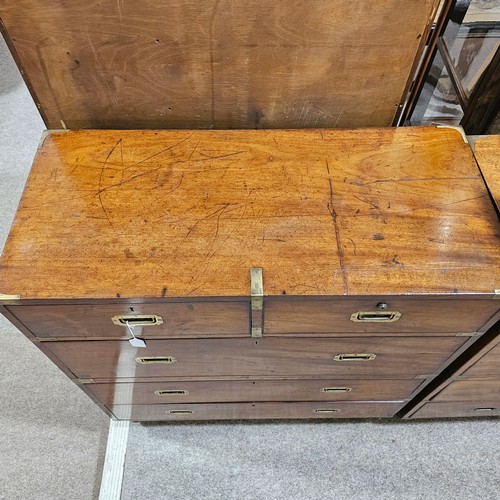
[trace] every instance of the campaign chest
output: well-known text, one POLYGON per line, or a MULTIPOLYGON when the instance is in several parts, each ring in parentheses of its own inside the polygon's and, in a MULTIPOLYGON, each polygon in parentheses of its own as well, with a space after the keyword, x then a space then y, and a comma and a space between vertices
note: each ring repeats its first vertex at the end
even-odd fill
POLYGON ((158 420, 258 418, 353 418, 392 417, 486 332, 499 317, 500 302, 494 290, 500 288, 499 247, 500 223, 470 149, 459 132, 445 128, 417 128, 337 130, 171 131, 95 130, 48 132, 42 140, 0 262, 0 307, 3 313, 110 415, 119 419, 158 420))
MULTIPOLYGON (((425 393, 420 394, 417 400, 410 403, 408 410, 404 416, 408 418, 439 418, 500 416, 500 320, 476 343, 454 362, 450 368, 425 389, 425 393)), ((500 135, 477 138, 473 145, 475 157, 491 194, 492 199, 498 209, 500 205, 500 135)))

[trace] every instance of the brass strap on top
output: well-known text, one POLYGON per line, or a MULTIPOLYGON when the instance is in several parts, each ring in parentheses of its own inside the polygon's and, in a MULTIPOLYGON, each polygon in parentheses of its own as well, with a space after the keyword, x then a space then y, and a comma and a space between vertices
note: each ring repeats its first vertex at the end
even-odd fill
POLYGON ((260 338, 263 334, 263 298, 264 294, 263 289, 263 272, 262 268, 250 268, 251 294, 251 336, 255 338, 260 338))
POLYGON ((16 301, 21 299, 21 297, 20 295, 10 294, 4 294, 0 293, 0 302, 9 301, 16 301))

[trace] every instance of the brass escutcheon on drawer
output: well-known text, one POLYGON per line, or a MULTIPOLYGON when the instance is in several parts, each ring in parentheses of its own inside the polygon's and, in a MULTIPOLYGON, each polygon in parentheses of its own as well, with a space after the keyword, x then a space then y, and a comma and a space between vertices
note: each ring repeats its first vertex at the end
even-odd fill
POLYGON ((154 364, 169 364, 176 363, 177 361, 175 357, 171 356, 156 356, 154 357, 139 357, 135 358, 136 363, 139 364, 147 364, 145 365, 154 364))
POLYGON ((162 396, 181 395, 185 395, 189 394, 189 391, 180 389, 173 389, 169 390, 158 390, 153 393, 157 396, 162 396))
POLYGON ((136 314, 125 314, 123 315, 117 315, 111 318, 112 322, 116 325, 121 326, 127 326, 127 324, 131 326, 155 326, 159 325, 163 323, 163 318, 158 315, 144 314, 146 315, 136 314))
POLYGON ((334 356, 332 360, 339 361, 369 361, 374 360, 377 356, 376 354, 372 353, 362 353, 358 354, 339 354, 334 356))
POLYGON ((341 412, 341 409, 334 409, 324 408, 321 408, 317 409, 313 409, 314 413, 337 413, 341 412))
POLYGON ((351 314, 350 320, 354 322, 393 322, 397 321, 402 317, 402 313, 395 311, 359 311, 351 314))

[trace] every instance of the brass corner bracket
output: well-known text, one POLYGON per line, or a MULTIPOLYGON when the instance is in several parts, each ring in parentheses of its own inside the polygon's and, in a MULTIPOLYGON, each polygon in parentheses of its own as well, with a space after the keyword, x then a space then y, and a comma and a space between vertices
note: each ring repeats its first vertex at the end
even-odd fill
POLYGON ((0 302, 9 301, 16 301, 21 299, 21 297, 20 295, 12 294, 4 294, 0 293, 0 302))

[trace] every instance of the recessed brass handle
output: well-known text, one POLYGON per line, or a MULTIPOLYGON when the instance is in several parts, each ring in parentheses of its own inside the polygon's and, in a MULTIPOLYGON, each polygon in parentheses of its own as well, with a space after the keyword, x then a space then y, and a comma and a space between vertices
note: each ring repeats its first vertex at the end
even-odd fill
POLYGON ((116 325, 121 326, 127 326, 127 324, 133 326, 155 326, 159 325, 163 323, 163 319, 161 316, 155 315, 125 314, 127 315, 117 315, 111 318, 112 322, 116 325))
POLYGON ((321 389, 320 392, 331 393, 342 393, 351 392, 352 390, 352 388, 346 387, 325 387, 321 389))
POLYGON ((176 389, 173 389, 169 390, 158 390, 153 393, 157 396, 161 396, 180 395, 186 395, 190 393, 186 390, 176 389))
POLYGON ((359 354, 339 354, 334 356, 332 360, 339 361, 367 361, 374 360, 377 356, 376 354, 372 353, 363 353, 359 354))
POLYGON ((136 363, 139 364, 169 364, 176 363, 177 361, 175 357, 171 356, 158 356, 154 357, 139 357, 135 358, 136 363))
POLYGON ((184 410, 178 409, 180 410, 168 410, 166 413, 174 415, 174 414, 177 415, 191 414, 194 412, 191 410, 184 410))
POLYGON ((341 412, 341 409, 334 409, 324 408, 320 408, 318 409, 314 409, 314 413, 336 413, 341 412))
POLYGON ((354 322, 393 322, 397 321, 402 317, 402 313, 395 311, 371 311, 367 312, 363 311, 359 311, 352 314, 350 320, 354 322))
POLYGON ((499 408, 491 407, 477 407, 479 408, 474 408, 473 411, 478 412, 488 412, 497 410, 499 408))

